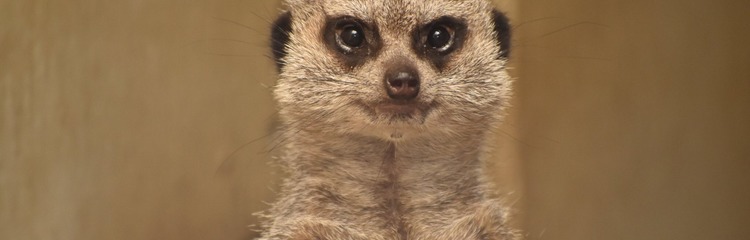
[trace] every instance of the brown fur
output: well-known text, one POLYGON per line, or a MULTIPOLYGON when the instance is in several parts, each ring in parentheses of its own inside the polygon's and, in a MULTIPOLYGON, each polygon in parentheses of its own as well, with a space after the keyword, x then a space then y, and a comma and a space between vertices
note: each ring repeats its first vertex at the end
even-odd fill
POLYGON ((493 25, 492 7, 486 1, 474 0, 402 0, 398 1, 288 0, 287 6, 292 17, 291 33, 282 60, 280 78, 274 92, 280 108, 280 115, 285 127, 282 132, 285 154, 282 159, 290 175, 284 182, 280 198, 266 214, 268 218, 262 240, 303 239, 337 240, 341 239, 428 240, 480 239, 497 240, 517 239, 516 235, 506 224, 506 211, 493 196, 484 174, 482 157, 490 128, 499 122, 510 92, 510 80, 505 71, 506 59, 497 57, 500 51, 493 25), (348 66, 327 47, 320 33, 328 17, 345 15, 358 18, 377 25, 382 42, 378 53, 355 66, 348 66), (418 101, 431 109, 421 111, 418 117, 395 119, 372 107, 385 99, 382 80, 387 68, 404 60, 418 69, 422 80, 422 86, 418 101), (412 51, 412 31, 416 27, 443 16, 450 16, 465 21, 468 31, 462 48, 454 51, 441 67, 436 67, 412 51))

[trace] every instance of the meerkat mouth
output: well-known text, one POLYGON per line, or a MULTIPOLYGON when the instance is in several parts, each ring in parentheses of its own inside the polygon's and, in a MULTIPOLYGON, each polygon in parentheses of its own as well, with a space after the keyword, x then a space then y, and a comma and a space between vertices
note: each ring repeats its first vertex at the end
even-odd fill
POLYGON ((383 103, 375 105, 375 111, 381 114, 392 115, 399 115, 410 116, 423 109, 424 107, 417 104, 407 103, 383 103))
POLYGON ((373 120, 388 120, 389 122, 398 121, 417 121, 422 124, 428 116, 437 105, 433 103, 427 103, 415 101, 382 101, 367 104, 363 102, 358 103, 364 110, 367 114, 371 116, 373 120))

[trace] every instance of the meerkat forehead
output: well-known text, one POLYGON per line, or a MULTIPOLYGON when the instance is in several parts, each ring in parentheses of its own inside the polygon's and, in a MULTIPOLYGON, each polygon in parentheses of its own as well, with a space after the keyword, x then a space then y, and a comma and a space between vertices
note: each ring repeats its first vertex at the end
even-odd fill
POLYGON ((288 7, 292 12, 298 9, 313 10, 317 10, 329 16, 337 16, 346 15, 393 26, 406 25, 421 21, 426 21, 447 15, 469 19, 473 17, 482 18, 476 13, 488 12, 492 9, 491 5, 485 0, 431 0, 429 1, 419 0, 326 0, 290 0, 286 2, 288 7))
POLYGON ((376 23, 384 30, 401 31, 409 30, 410 27, 416 24, 427 22, 443 16, 452 16, 458 18, 469 20, 489 20, 479 13, 490 13, 492 9, 491 5, 485 0, 432 0, 428 1, 420 0, 332 0, 289 0, 287 3, 288 9, 293 12, 300 10, 300 12, 316 12, 324 14, 326 16, 349 16, 361 19, 365 21, 376 23))

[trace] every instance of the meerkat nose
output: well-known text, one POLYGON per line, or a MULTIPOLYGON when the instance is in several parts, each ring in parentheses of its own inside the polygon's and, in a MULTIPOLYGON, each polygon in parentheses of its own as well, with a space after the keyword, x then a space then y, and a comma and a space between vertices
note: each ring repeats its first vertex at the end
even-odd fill
POLYGON ((387 94, 391 99, 402 100, 410 100, 416 98, 419 92, 420 86, 420 82, 419 75, 413 67, 401 65, 401 66, 394 67, 388 70, 385 75, 385 85, 387 94))

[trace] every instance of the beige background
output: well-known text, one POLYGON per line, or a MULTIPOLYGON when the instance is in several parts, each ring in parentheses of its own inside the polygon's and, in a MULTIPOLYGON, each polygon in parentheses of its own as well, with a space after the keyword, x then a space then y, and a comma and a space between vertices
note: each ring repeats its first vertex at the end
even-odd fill
MULTIPOLYGON (((174 1, 34 1, 0 0, 0 239, 250 239, 254 233, 247 226, 257 222, 252 213, 264 209, 278 183, 279 169, 271 164, 274 110, 269 88, 274 82, 273 66, 267 55, 267 28, 280 7, 276 1, 174 1)), ((531 239, 750 239, 750 69, 749 1, 540 0, 496 3, 511 15, 515 28, 512 74, 517 78, 515 105, 507 122, 496 130, 498 137, 492 168, 499 187, 516 209, 517 223, 531 239)))

